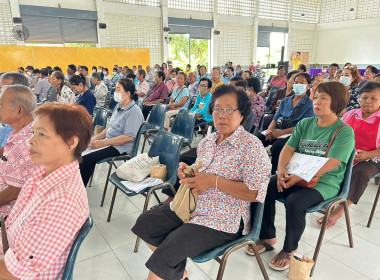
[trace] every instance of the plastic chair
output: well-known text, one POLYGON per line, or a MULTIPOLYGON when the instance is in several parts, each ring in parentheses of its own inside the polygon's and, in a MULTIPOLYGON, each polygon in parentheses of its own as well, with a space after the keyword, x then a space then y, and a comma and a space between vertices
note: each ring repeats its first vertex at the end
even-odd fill
POLYGON ((142 110, 144 101, 144 99, 139 98, 136 103, 137 105, 140 109, 141 110, 142 110))
POLYGON ((109 113, 109 110, 101 107, 101 109, 100 107, 96 113, 95 117, 93 121, 93 128, 95 132, 95 127, 98 125, 103 127, 103 131, 106 127, 107 123, 107 117, 109 113))
POLYGON ((141 153, 143 153, 147 139, 148 138, 153 135, 157 133, 158 131, 163 130, 165 116, 167 109, 168 105, 167 104, 155 103, 151 111, 144 131, 142 131, 142 134, 144 134, 144 139, 142 148, 141 153))
POLYGON ((250 244, 252 245, 256 258, 264 279, 269 280, 266 270, 264 266, 260 255, 258 252, 255 242, 259 237, 261 226, 264 206, 263 203, 255 202, 251 204, 251 216, 252 226, 250 232, 242 237, 223 245, 216 248, 200 254, 192 259, 195 263, 202 263, 214 259, 220 263, 218 273, 216 280, 222 280, 227 260, 231 253, 250 244))
MULTIPOLYGON (((191 148, 191 144, 193 140, 193 133, 195 125, 196 113, 188 111, 189 110, 180 110, 176 117, 173 125, 171 131, 172 134, 178 135, 184 137, 184 139, 183 146, 188 146, 190 150, 191 148)), ((150 136, 147 140, 150 145, 152 143, 155 136, 150 136)))
MULTIPOLYGON (((121 183, 121 179, 114 172, 110 177, 109 181, 115 186, 108 215, 107 222, 110 221, 117 191, 120 190, 125 195, 129 197, 141 194, 145 195, 146 197, 143 210, 144 213, 147 209, 152 192, 160 204, 160 201, 155 192, 156 190, 170 188, 175 195, 176 192, 173 186, 175 184, 177 177, 177 170, 179 163, 180 152, 183 142, 183 137, 163 131, 159 131, 154 140, 148 154, 151 157, 159 156, 159 160, 161 164, 165 164, 167 168, 167 180, 159 185, 147 188, 137 193, 128 189, 121 183)), ((140 239, 137 237, 134 252, 137 252, 140 239)))
POLYGON ((13 132, 13 128, 6 124, 0 124, 0 147, 4 147, 11 132, 13 132))
POLYGON ((252 111, 247 118, 245 123, 244 125, 244 129, 248 132, 253 133, 253 132, 255 129, 254 122, 255 124, 256 117, 253 111, 252 111))
MULTIPOLYGON (((104 204, 104 202, 108 186, 108 184, 111 172, 113 167, 117 168, 116 164, 114 163, 117 161, 122 161, 120 160, 126 161, 136 156, 138 152, 138 149, 141 137, 141 131, 143 131, 146 124, 147 123, 143 123, 140 127, 138 132, 136 136, 135 143, 132 153, 129 155, 123 155, 115 157, 110 157, 102 160, 96 163, 98 164, 106 162, 110 165, 109 166, 105 183, 105 185, 104 189, 100 206, 102 207, 104 204)), ((91 181, 92 183, 92 179, 91 177, 91 181)))
POLYGON ((73 272, 76 258, 80 247, 82 243, 90 231, 93 226, 93 220, 90 213, 90 215, 82 226, 77 235, 74 241, 71 249, 67 259, 62 278, 62 280, 72 280, 73 278, 73 272))
POLYGON ((272 86, 268 94, 268 96, 265 103, 266 108, 266 112, 270 111, 269 110, 269 107, 271 104, 273 98, 275 94, 275 93, 279 90, 283 88, 279 87, 272 86))
POLYGON ((108 104, 109 114, 110 115, 111 115, 114 109, 118 103, 118 102, 115 101, 113 97, 112 97, 109 102, 108 104))
POLYGON ((370 178, 372 179, 373 177, 375 180, 375 184, 379 185, 378 186, 378 190, 377 193, 375 197, 374 203, 372 207, 371 213, 368 221, 367 226, 369 228, 372 222, 373 217, 375 213, 377 205, 380 195, 380 185, 379 183, 380 173, 379 173, 374 176, 370 178))
MULTIPOLYGON (((328 219, 334 207, 339 206, 337 205, 342 204, 344 208, 347 229, 350 247, 354 248, 352 235, 351 226, 347 204, 347 197, 349 192, 351 181, 352 168, 355 154, 355 148, 351 154, 349 161, 348 161, 343 181, 341 185, 341 189, 337 196, 322 202, 306 210, 306 213, 310 213, 319 212, 325 214, 322 224, 320 232, 315 251, 314 252, 313 259, 315 263, 311 271, 310 276, 312 276, 315 268, 322 243, 323 238, 325 233, 328 219)), ((285 200, 282 198, 277 200, 285 204, 285 200)))

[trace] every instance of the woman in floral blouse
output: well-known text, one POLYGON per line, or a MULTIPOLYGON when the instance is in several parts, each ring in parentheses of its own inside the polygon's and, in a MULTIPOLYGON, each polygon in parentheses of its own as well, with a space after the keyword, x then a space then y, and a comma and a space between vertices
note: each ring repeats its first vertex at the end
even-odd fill
POLYGON ((59 71, 56 71, 52 73, 51 82, 52 86, 57 88, 57 102, 64 104, 72 104, 76 102, 76 98, 75 95, 71 89, 66 85, 64 83, 65 78, 63 73, 59 71))
POLYGON ((178 174, 182 184, 188 183, 193 192, 199 193, 195 211, 192 214, 189 222, 184 224, 180 218, 171 209, 171 205, 164 205, 146 212, 139 217, 132 231, 146 242, 153 252, 146 265, 149 270, 148 280, 157 279, 176 280, 186 278, 187 274, 185 268, 187 259, 236 239, 248 233, 250 229, 250 202, 263 202, 265 198, 267 185, 269 181, 270 165, 267 153, 258 139, 251 134, 245 131, 241 125, 251 112, 251 105, 247 93, 231 85, 223 85, 218 87, 213 95, 209 107, 217 131, 201 141, 197 150, 197 160, 194 165, 202 161, 202 166, 194 178, 185 178, 183 171, 187 164, 180 163, 178 174))

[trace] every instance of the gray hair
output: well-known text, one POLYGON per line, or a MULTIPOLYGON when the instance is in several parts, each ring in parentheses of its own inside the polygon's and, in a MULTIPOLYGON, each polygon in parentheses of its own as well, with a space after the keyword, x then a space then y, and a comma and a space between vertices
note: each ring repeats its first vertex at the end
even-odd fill
POLYGON ((24 75, 20 73, 16 72, 8 72, 3 74, 2 74, 0 78, 0 81, 9 80, 13 79, 12 80, 12 85, 23 85, 28 87, 29 85, 29 79, 24 75))
POLYGON ((196 76, 194 72, 189 72, 188 77, 193 76, 195 79, 196 77, 196 76))
POLYGON ((28 115, 32 115, 32 112, 36 109, 37 105, 37 101, 36 97, 30 88, 26 86, 22 85, 13 85, 9 86, 4 90, 2 94, 4 94, 9 91, 10 91, 14 94, 11 94, 11 99, 10 101, 14 107, 22 106, 25 110, 28 115))
POLYGON ((101 81, 101 78, 99 73, 92 73, 90 76, 90 77, 92 80, 97 79, 99 81, 101 81))

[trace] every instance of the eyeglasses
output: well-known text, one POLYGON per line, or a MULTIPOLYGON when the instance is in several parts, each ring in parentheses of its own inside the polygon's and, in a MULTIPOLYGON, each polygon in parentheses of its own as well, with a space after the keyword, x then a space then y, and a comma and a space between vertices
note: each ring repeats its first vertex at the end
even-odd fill
POLYGON ((227 114, 227 115, 231 115, 236 111, 240 109, 224 108, 226 109, 218 108, 214 108, 213 113, 220 115, 223 112, 227 114))

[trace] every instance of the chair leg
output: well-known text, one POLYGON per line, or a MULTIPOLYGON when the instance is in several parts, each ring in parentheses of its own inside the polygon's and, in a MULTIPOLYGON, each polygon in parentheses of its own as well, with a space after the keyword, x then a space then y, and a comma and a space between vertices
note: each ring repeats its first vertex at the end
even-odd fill
POLYGON ((111 217, 113 209, 114 204, 117 191, 117 187, 115 185, 114 190, 114 191, 111 202, 108 215, 107 220, 107 222, 110 222, 111 217))
POLYGON ((255 243, 253 242, 249 244, 251 244, 259 266, 263 276, 265 280, 269 280, 269 278, 263 263, 260 255, 257 249, 257 247, 255 243))
POLYGON ((91 187, 92 182, 93 178, 93 174, 95 173, 93 173, 90 178, 90 179, 88 187, 91 187))
POLYGON ((380 186, 379 184, 378 189, 374 202, 371 212, 367 225, 368 229, 371 226, 372 220, 375 213, 379 198, 380 194, 380 186))
POLYGON ((159 204, 161 203, 161 202, 155 191, 153 191, 153 193, 155 197, 159 204))
POLYGON ((103 207, 106 193, 107 191, 109 180, 110 174, 112 170, 112 165, 113 164, 109 163, 109 167, 106 180, 104 189, 101 202, 100 206, 103 207))
POLYGON ((342 204, 343 204, 345 215, 347 230, 348 234, 349 242, 350 247, 352 248, 354 247, 352 233, 351 225, 350 221, 349 212, 347 204, 347 203, 346 199, 342 204))
POLYGON ((145 146, 146 141, 148 137, 147 136, 145 133, 144 138, 143 145, 141 151, 141 153, 143 153, 145 146))

